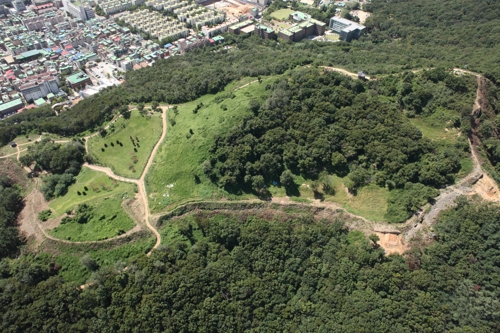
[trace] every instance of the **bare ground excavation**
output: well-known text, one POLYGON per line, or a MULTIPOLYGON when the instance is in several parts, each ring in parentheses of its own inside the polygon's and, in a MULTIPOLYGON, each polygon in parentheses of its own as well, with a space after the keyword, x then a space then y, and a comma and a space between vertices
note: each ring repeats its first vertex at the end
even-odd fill
MULTIPOLYGON (((161 224, 171 216, 182 215, 201 209, 210 214, 218 212, 228 212, 232 214, 243 215, 253 214, 272 219, 287 219, 295 215, 306 214, 312 214, 315 219, 331 221, 338 219, 346 220, 346 225, 349 229, 360 231, 367 235, 375 234, 380 238, 378 243, 388 254, 397 253, 401 254, 407 250, 412 239, 427 241, 431 240, 431 227, 441 212, 453 206, 455 199, 462 195, 477 195, 486 200, 500 203, 500 192, 496 183, 482 169, 482 161, 477 149, 480 143, 475 133, 478 123, 472 126, 473 130, 469 141, 471 149, 474 167, 471 173, 457 183, 442 190, 432 206, 421 212, 404 223, 398 224, 377 223, 348 212, 336 203, 314 200, 310 203, 300 203, 294 202, 288 197, 275 197, 269 203, 256 200, 195 202, 178 207, 173 211, 152 216, 149 209, 148 196, 144 182, 147 173, 153 161, 159 146, 163 142, 167 130, 166 119, 167 106, 162 106, 163 111, 162 118, 163 128, 161 136, 153 148, 143 173, 139 179, 129 179, 115 175, 110 169, 87 164, 84 166, 103 173, 114 179, 136 184, 138 188, 138 192, 135 198, 124 202, 123 209, 137 222, 137 226, 125 234, 105 240, 108 241, 124 237, 143 229, 144 224, 156 237, 156 242, 151 251, 161 243, 161 236, 155 224, 161 224), (180 210, 181 214, 173 213, 180 210)), ((55 238, 48 235, 47 230, 54 227, 58 224, 58 220, 49 221, 44 225, 38 219, 38 212, 49 208, 37 186, 40 181, 36 179, 32 190, 26 197, 26 204, 19 218, 20 223, 19 228, 34 245, 38 245, 46 239, 67 243, 78 243, 55 238)), ((471 120, 484 107, 486 80, 477 73, 468 73, 477 77, 478 85, 476 100, 471 115, 471 120)), ((337 68, 327 68, 352 76, 357 75, 337 68)), ((90 241, 82 243, 92 244, 104 241, 90 241)))
POLYGON ((225 12, 228 18, 237 18, 244 14, 250 13, 250 10, 256 6, 254 5, 247 4, 237 1, 239 0, 208 0, 201 3, 201 5, 211 9, 216 9, 221 10, 225 12))

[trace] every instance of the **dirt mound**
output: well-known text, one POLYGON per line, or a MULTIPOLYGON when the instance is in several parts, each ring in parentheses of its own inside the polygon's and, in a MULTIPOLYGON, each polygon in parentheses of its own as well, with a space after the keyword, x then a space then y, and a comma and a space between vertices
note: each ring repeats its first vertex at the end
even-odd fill
POLYGON ((379 238, 378 244, 384 249, 387 255, 396 253, 398 254, 402 254, 410 248, 403 243, 403 235, 401 234, 390 233, 374 232, 379 238))

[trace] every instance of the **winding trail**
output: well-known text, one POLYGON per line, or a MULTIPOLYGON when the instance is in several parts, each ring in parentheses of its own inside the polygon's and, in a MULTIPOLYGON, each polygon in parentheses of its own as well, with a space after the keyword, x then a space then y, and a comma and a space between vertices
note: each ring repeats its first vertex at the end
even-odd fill
MULTIPOLYGON (((358 78, 358 75, 359 74, 350 72, 342 68, 333 67, 327 66, 320 66, 326 70, 338 72, 345 75, 349 76, 353 78, 358 78)), ((365 77, 367 78, 365 79, 370 80, 370 77, 368 76, 365 77)))
MULTIPOLYGON (((156 238, 156 242, 152 249, 147 253, 148 257, 161 243, 161 236, 157 229, 151 224, 151 215, 147 198, 147 193, 145 183, 145 178, 152 164, 158 150, 166 135, 167 125, 167 111, 171 106, 161 106, 162 110, 162 133, 159 139, 155 145, 151 153, 144 169, 139 179, 132 179, 116 175, 109 167, 105 167, 84 163, 83 166, 96 171, 101 172, 116 180, 124 182, 137 184, 140 197, 141 197, 144 208, 144 221, 147 227, 152 231, 156 238)), ((87 143, 90 138, 97 135, 100 132, 85 137, 85 147, 88 154, 87 143)), ((118 117, 115 117, 105 128, 107 129, 118 117)))
MULTIPOLYGON (((166 135, 167 127, 167 111, 171 106, 161 106, 162 112, 162 132, 161 136, 155 145, 149 157, 146 165, 139 179, 133 179, 120 176, 115 174, 110 168, 86 163, 82 166, 92 170, 103 173, 113 179, 124 182, 132 183, 137 185, 139 194, 144 208, 144 221, 146 226, 152 231, 156 238, 155 244, 147 254, 149 256, 161 243, 161 235, 151 223, 151 215, 147 198, 147 193, 145 183, 145 178, 152 164, 158 150, 166 135)), ((31 193, 27 196, 26 200, 30 210, 27 219, 29 219, 27 228, 37 228, 42 234, 46 238, 51 240, 69 244, 85 244, 104 243, 126 237, 141 230, 141 226, 137 225, 126 233, 103 240, 97 241, 71 241, 58 238, 51 236, 41 225, 37 219, 37 215, 34 208, 37 203, 44 203, 43 194, 38 190, 39 184, 39 179, 35 179, 35 185, 31 193)), ((21 150, 19 146, 28 145, 41 140, 42 136, 33 142, 26 143, 16 146, 17 152, 0 157, 5 158, 12 156, 16 156, 18 161, 21 153, 27 149, 21 150)), ((85 150, 88 154, 88 140, 93 137, 99 135, 99 131, 85 137, 85 150)), ((105 126, 105 130, 118 119, 122 115, 117 115, 105 126)), ((70 142, 72 140, 57 140, 56 143, 70 142)), ((25 167, 25 171, 32 172, 29 168, 25 167)))
POLYGON ((171 106, 161 106, 162 110, 162 134, 160 138, 157 142, 152 151, 138 183, 139 191, 142 197, 145 210, 145 222, 148 228, 155 234, 156 238, 156 242, 152 249, 146 254, 149 256, 153 250, 159 246, 161 242, 161 236, 157 229, 150 224, 151 215, 147 198, 147 193, 145 183, 145 178, 147 173, 153 162, 155 156, 161 143, 163 142, 166 135, 167 125, 166 119, 167 117, 167 111, 171 106))
POLYGON ((105 167, 86 163, 84 163, 83 166, 93 170, 96 171, 105 173, 109 177, 119 181, 133 183, 139 185, 139 180, 135 179, 132 179, 116 175, 113 172, 109 167, 105 167))

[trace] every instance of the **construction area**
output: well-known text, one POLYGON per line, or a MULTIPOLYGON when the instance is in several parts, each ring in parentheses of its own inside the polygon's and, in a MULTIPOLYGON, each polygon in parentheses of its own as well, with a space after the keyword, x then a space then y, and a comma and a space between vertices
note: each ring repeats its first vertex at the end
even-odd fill
POLYGON ((225 12, 227 19, 234 18, 238 18, 246 14, 250 14, 252 8, 258 6, 257 4, 253 4, 243 3, 236 0, 211 0, 203 2, 199 4, 206 7, 206 8, 220 10, 225 12))

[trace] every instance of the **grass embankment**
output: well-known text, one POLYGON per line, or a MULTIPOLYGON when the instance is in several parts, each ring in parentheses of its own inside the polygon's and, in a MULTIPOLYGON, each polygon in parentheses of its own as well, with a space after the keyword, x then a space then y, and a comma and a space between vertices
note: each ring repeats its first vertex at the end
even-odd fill
POLYGON ((325 201, 329 201, 338 203, 349 212, 364 217, 373 221, 385 221, 384 216, 387 210, 387 202, 389 194, 389 190, 373 184, 360 188, 355 195, 349 194, 343 184, 343 179, 336 176, 332 176, 332 184, 335 191, 335 194, 331 196, 325 195, 325 201))
POLYGON ((92 241, 103 240, 123 234, 134 227, 135 223, 127 213, 121 207, 122 198, 118 196, 110 198, 98 199, 91 202, 87 203, 92 211, 92 218, 83 224, 73 220, 64 224, 62 223, 50 232, 51 235, 58 238, 74 241, 92 241))
POLYGON ((49 205, 50 208, 55 211, 55 216, 59 216, 68 210, 72 210, 76 206, 80 204, 89 202, 96 199, 101 199, 108 197, 118 196, 121 198, 130 198, 134 196, 135 184, 120 182, 110 178, 103 173, 94 171, 84 167, 76 178, 76 182, 69 187, 67 194, 52 201, 49 205), (79 191, 81 195, 77 195, 79 191))
POLYGON ((145 233, 142 237, 132 238, 128 238, 119 244, 106 243, 96 244, 66 244, 58 242, 51 242, 46 245, 50 253, 43 252, 36 257, 36 261, 44 264, 55 263, 61 267, 58 273, 66 282, 75 282, 79 284, 84 284, 93 272, 81 264, 81 258, 88 254, 101 267, 108 267, 113 268, 122 269, 126 266, 119 264, 125 262, 130 258, 144 256, 153 247, 155 240, 145 233))
MULTIPOLYGON (((209 150, 217 135, 225 133, 233 126, 237 125, 243 117, 251 112, 248 107, 249 100, 254 98, 264 103, 265 85, 275 78, 262 79, 262 83, 255 82, 238 90, 233 90, 255 80, 249 78, 229 85, 224 92, 214 95, 206 95, 192 102, 186 103, 178 106, 178 112, 176 116, 173 109, 168 110, 169 120, 166 137, 157 154, 146 180, 148 188, 150 208, 154 211, 160 211, 173 205, 188 200, 206 200, 232 196, 211 182, 204 174, 200 166, 209 156, 209 150), (197 106, 203 104, 196 113, 192 112, 197 106), (175 125, 170 125, 173 118, 175 125), (234 96, 229 96, 232 90, 234 96)), ((245 199, 253 196, 249 195, 236 197, 240 199, 245 199)))
POLYGON ((161 113, 155 113, 151 117, 147 116, 141 116, 137 110, 132 111, 130 119, 119 118, 114 124, 110 126, 105 137, 97 136, 90 139, 88 146, 90 155, 100 164, 111 168, 115 174, 126 177, 135 178, 139 178, 143 171, 152 150, 162 133, 162 128, 161 113))

